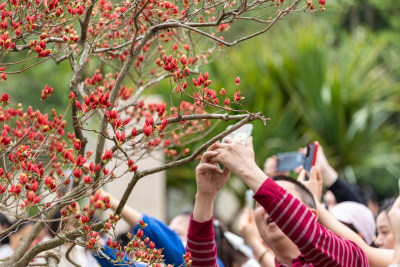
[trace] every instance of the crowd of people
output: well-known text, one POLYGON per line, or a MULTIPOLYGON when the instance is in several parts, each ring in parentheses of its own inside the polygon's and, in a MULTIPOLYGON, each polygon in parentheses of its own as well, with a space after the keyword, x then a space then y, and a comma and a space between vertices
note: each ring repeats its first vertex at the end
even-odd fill
MULTIPOLYGON (((182 256, 188 251, 191 255, 191 267, 207 266, 246 267, 300 266, 391 267, 400 266, 400 197, 385 200, 380 207, 371 189, 350 184, 342 180, 329 163, 320 145, 315 163, 309 172, 299 166, 296 178, 289 177, 289 173, 277 171, 277 157, 268 158, 263 170, 257 166, 252 145, 252 137, 244 144, 227 138, 225 143, 216 142, 203 154, 200 162, 196 169, 196 179, 197 189, 193 211, 180 213, 167 225, 157 219, 141 213, 128 206, 122 210, 121 216, 129 225, 133 234, 139 229, 139 222, 147 224, 142 234, 153 241, 156 248, 162 249, 164 264, 177 266, 184 265, 185 261, 182 256), (218 194, 230 178, 232 172, 254 192, 255 207, 246 207, 238 221, 238 234, 231 233, 222 223, 214 218, 214 204, 218 194)), ((82 266, 118 266, 109 261, 117 258, 114 250, 107 246, 105 238, 99 240, 98 245, 103 247, 102 252, 89 252, 82 248, 75 248, 75 260, 82 266)), ((20 226, 17 231, 1 240, 0 259, 11 255, 21 239, 32 225, 28 223, 20 226)), ((8 228, 11 224, 6 217, 0 216, 0 230, 8 228)), ((38 242, 51 238, 52 231, 44 231, 39 237, 38 242)), ((110 196, 111 209, 115 211, 120 201, 114 197, 110 196)), ((124 234, 117 237, 117 241, 123 246, 129 242, 124 234)), ((135 261, 134 255, 126 255, 126 262, 135 261)), ((68 261, 63 259, 60 266, 68 266, 68 261)), ((137 262, 134 266, 146 266, 137 262)))

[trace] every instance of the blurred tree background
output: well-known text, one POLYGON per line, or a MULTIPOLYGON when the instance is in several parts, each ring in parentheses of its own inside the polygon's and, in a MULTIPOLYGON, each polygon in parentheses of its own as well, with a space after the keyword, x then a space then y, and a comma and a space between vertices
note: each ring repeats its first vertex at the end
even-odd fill
MULTIPOLYGON (((244 105, 260 111, 272 119, 265 126, 260 123, 254 125, 253 137, 257 163, 262 168, 266 158, 280 152, 293 151, 315 139, 321 143, 330 162, 339 173, 349 182, 368 185, 374 189, 379 199, 397 194, 397 182, 400 176, 400 126, 399 113, 400 82, 399 37, 400 20, 396 13, 399 8, 394 1, 356 0, 327 2, 327 12, 313 15, 297 14, 282 22, 269 33, 236 47, 228 49, 211 63, 212 86, 217 92, 223 87, 233 95, 234 77, 241 76, 240 90, 245 98, 244 105)), ((187 192, 188 200, 192 200, 195 193, 194 171, 196 162, 186 168, 173 169, 168 172, 168 186, 182 189, 187 192)), ((233 179, 230 189, 243 205, 245 187, 238 187, 233 179)), ((223 130, 227 125, 220 123, 211 135, 223 130)), ((241 30, 247 29, 245 24, 241 30)))
MULTIPOLYGON (((240 89, 244 97, 243 104, 250 110, 259 110, 272 119, 265 126, 257 122, 254 126, 253 136, 257 162, 261 168, 266 158, 280 152, 292 151, 316 139, 322 144, 330 162, 342 176, 350 182, 370 185, 381 199, 395 194, 397 181, 400 176, 400 118, 398 114, 400 107, 400 52, 400 29, 399 6, 395 0, 382 1, 374 0, 327 0, 326 11, 315 14, 295 14, 282 21, 268 33, 232 48, 224 48, 205 69, 209 70, 213 81, 210 87, 218 91, 224 86, 228 95, 232 95, 236 86, 234 80, 237 75, 241 78, 240 89)), ((40 110, 47 112, 54 108, 59 112, 65 110, 67 104, 62 88, 67 89, 70 78, 68 62, 56 67, 54 62, 49 62, 26 72, 22 81, 19 75, 10 75, 6 84, 8 88, 15 88, 10 94, 14 102, 20 102, 26 105, 38 106, 40 102, 40 92, 47 83, 56 89, 40 110), (46 81, 37 78, 46 76, 46 81)), ((184 199, 192 202, 195 191, 194 171, 198 162, 168 171, 167 183, 170 189, 184 192, 184 199)), ((243 205, 244 187, 238 187, 231 184, 231 189, 243 205)), ((212 136, 229 126, 221 122, 207 137, 212 136)), ((169 83, 159 84, 165 89, 165 99, 169 99, 169 83)), ((249 24, 244 23, 240 31, 245 31, 249 24)), ((192 151, 203 142, 194 143, 192 151)), ((226 40, 234 33, 227 31, 226 40)))

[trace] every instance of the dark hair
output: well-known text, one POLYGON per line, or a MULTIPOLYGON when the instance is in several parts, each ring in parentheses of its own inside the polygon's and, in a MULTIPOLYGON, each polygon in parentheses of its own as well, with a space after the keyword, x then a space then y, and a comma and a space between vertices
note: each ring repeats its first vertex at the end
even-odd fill
POLYGON ((127 246, 130 241, 131 241, 128 237, 128 232, 123 233, 119 234, 116 238, 117 242, 123 247, 127 246))
POLYGON ((53 237, 54 237, 54 233, 57 233, 60 223, 61 217, 61 212, 59 212, 52 218, 54 219, 58 219, 60 220, 55 220, 48 223, 48 233, 53 237))
POLYGON ((241 267, 248 259, 248 257, 244 255, 241 251, 235 249, 231 243, 225 238, 224 234, 227 230, 226 226, 218 220, 214 220, 213 224, 215 233, 215 239, 217 247, 217 257, 221 260, 225 267, 230 267, 234 266, 234 263, 238 263, 241 267))
POLYGON ((362 198, 364 202, 365 205, 368 205, 369 200, 370 201, 374 203, 378 203, 378 201, 376 195, 374 191, 371 187, 367 185, 362 185, 356 184, 354 185, 357 191, 362 198))
POLYGON ((393 198, 388 198, 384 200, 383 201, 380 206, 379 212, 377 213, 379 214, 383 212, 385 212, 385 213, 389 212, 389 211, 393 205, 396 199, 396 197, 391 197, 393 198))
POLYGON ((286 181, 293 184, 294 185, 296 190, 299 194, 301 198, 300 200, 305 206, 309 208, 316 209, 316 204, 313 196, 311 192, 302 184, 295 179, 291 177, 284 175, 277 175, 270 178, 274 180, 275 181, 286 181))
MULTIPOLYGON (((11 225, 10 221, 8 219, 4 214, 0 213, 0 225, 4 228, 6 229, 10 227, 11 225)), ((9 238, 8 236, 6 237, 0 241, 0 244, 8 244, 9 242, 9 238)))

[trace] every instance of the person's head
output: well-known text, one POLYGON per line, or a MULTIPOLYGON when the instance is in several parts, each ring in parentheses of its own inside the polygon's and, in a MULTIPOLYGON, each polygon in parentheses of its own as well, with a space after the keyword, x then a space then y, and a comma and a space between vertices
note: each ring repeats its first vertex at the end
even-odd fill
POLYGON ((364 205, 359 203, 350 201, 346 201, 338 204, 331 209, 332 214, 341 222, 343 223, 363 238, 367 244, 371 244, 373 242, 376 228, 375 224, 375 220, 373 215, 371 211, 364 205))
POLYGON ((375 241, 375 245, 380 248, 389 249, 394 249, 394 240, 393 235, 389 221, 388 217, 388 213, 392 206, 395 200, 395 198, 391 198, 384 201, 379 212, 376 220, 376 224, 378 235, 375 241))
POLYGON ((376 217, 379 211, 379 206, 378 201, 376 195, 374 191, 370 186, 366 185, 357 185, 357 188, 359 193, 364 200, 368 207, 374 215, 376 217))
POLYGON ((10 241, 10 246, 15 250, 19 245, 21 238, 22 238, 27 235, 32 228, 33 226, 33 222, 26 222, 28 223, 23 223, 18 227, 16 231, 12 233, 9 237, 10 241))
POLYGON ((327 190, 324 195, 324 200, 327 206, 328 206, 328 210, 330 210, 335 206, 337 205, 337 202, 335 197, 333 193, 329 190, 327 190))
MULTIPOLYGON (((286 244, 290 247, 296 247, 292 242, 280 229, 272 220, 261 205, 257 204, 255 211, 255 220, 259 231, 261 236, 266 243, 273 249, 274 245, 279 244, 286 244)), ((291 194, 299 200, 312 212, 317 216, 316 205, 313 197, 310 191, 303 185, 296 180, 292 178, 287 176, 280 175, 271 178, 279 185, 285 189, 291 194)))
MULTIPOLYGON (((4 230, 9 228, 11 225, 11 224, 6 216, 1 213, 0 214, 0 232, 4 230)), ((10 238, 6 237, 0 241, 0 244, 7 244, 9 243, 9 239, 10 238)))
POLYGON ((224 265, 224 266, 229 267, 242 266, 246 262, 250 259, 241 251, 243 247, 248 248, 244 244, 242 238, 228 231, 226 227, 223 223, 218 220, 214 220, 213 226, 215 233, 215 239, 217 247, 217 255, 224 265))
POLYGON ((170 221, 169 228, 178 234, 184 244, 185 245, 186 245, 187 239, 187 235, 189 227, 190 217, 191 212, 187 212, 185 211, 183 212, 182 212, 176 216, 170 221))

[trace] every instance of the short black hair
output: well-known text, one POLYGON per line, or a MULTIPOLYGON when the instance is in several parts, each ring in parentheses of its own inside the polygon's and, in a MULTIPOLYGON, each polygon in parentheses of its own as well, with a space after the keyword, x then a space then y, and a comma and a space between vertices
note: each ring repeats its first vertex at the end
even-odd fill
POLYGON ((380 208, 378 214, 382 213, 383 212, 388 213, 392 207, 396 199, 396 197, 391 197, 393 198, 388 198, 384 200, 383 201, 380 206, 380 208))
POLYGON ((302 184, 295 179, 289 176, 283 175, 277 175, 270 178, 274 180, 275 181, 286 181, 293 184, 294 185, 296 190, 299 194, 301 198, 300 200, 305 206, 309 208, 316 209, 316 204, 313 196, 311 192, 302 184))

